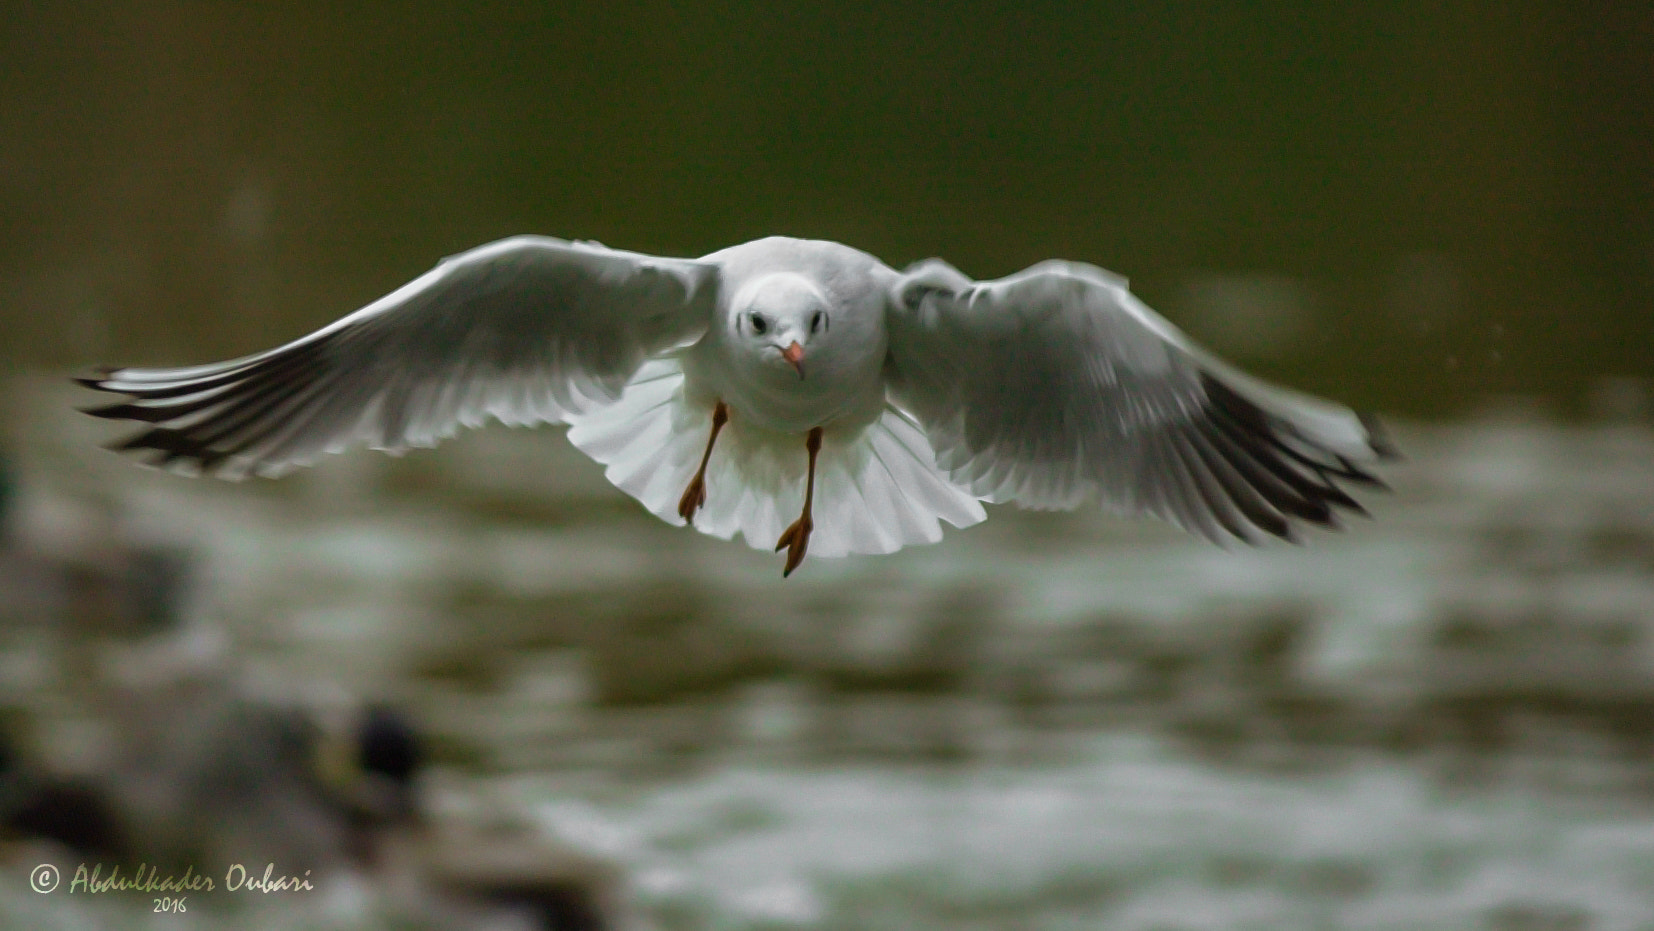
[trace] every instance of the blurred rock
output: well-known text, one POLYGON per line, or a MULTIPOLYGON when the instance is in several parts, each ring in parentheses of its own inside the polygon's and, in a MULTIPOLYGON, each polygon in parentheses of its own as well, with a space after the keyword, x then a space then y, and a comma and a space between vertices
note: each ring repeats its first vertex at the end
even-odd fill
POLYGON ((616 866, 563 844, 526 819, 508 817, 497 810, 482 824, 429 811, 419 804, 418 779, 429 763, 421 734, 406 712, 382 703, 363 708, 344 748, 354 756, 350 776, 329 780, 333 796, 342 806, 352 833, 349 849, 355 861, 377 885, 390 914, 419 926, 462 929, 525 928, 535 931, 605 931, 619 927, 621 874, 616 866))
MULTIPOLYGON (((0 836, 11 843, 38 841, 59 846, 73 858, 118 860, 131 856, 130 832, 104 791, 90 781, 47 772, 20 750, 11 734, 0 732, 0 836)), ((7 856, 8 861, 20 858, 7 856)))
POLYGON ((514 918, 531 931, 612 931, 630 926, 622 917, 621 874, 616 867, 559 843, 532 826, 495 824, 478 828, 451 826, 433 829, 416 842, 410 862, 425 890, 409 902, 418 902, 423 919, 438 918, 437 927, 479 926, 514 918))
POLYGON ((130 538, 120 532, 111 516, 91 507, 50 527, 35 526, 31 531, 0 538, 0 622, 31 623, 61 627, 81 637, 136 638, 167 632, 182 619, 187 601, 195 589, 194 554, 179 546, 130 538))

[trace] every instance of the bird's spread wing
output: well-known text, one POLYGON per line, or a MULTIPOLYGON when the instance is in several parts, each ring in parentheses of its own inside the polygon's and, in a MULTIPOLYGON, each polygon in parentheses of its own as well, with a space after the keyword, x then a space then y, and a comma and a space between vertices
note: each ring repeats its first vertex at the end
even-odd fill
POLYGON ((1339 406, 1265 384, 1211 357, 1132 295, 1122 280, 1089 265, 1048 261, 998 281, 976 283, 938 260, 909 268, 891 294, 888 373, 893 399, 920 419, 949 477, 983 498, 1043 508, 1070 508, 1094 498, 1125 512, 1153 513, 1216 542, 1261 540, 1260 531, 1290 539, 1294 520, 1335 527, 1334 506, 1361 511, 1337 483, 1378 484, 1365 466, 1392 453, 1373 422, 1339 406))
POLYGON ((555 422, 612 401, 647 357, 700 337, 713 316, 717 266, 692 260, 664 259, 549 238, 523 236, 498 241, 449 258, 402 288, 317 332, 275 350, 220 364, 180 369, 115 369, 81 381, 89 387, 130 396, 128 401, 87 411, 101 417, 142 422, 148 427, 113 448, 149 452, 154 464, 235 476, 278 473, 359 441, 388 451, 427 445, 492 416, 508 423, 555 422))

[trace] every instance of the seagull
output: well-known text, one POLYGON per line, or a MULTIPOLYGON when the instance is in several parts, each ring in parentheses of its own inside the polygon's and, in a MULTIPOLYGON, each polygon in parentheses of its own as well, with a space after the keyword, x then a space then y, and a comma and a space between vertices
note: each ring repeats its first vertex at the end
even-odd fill
POLYGON ((942 539, 941 521, 962 529, 986 519, 983 502, 1012 502, 1035 509, 1072 509, 1092 501, 1120 513, 1154 515, 1221 545, 1296 539, 1300 524, 1338 528, 1337 510, 1366 513, 1341 485, 1383 486, 1369 468, 1396 454, 1371 416, 1251 378, 1202 349, 1132 294, 1125 279, 1088 264, 1049 260, 999 280, 977 282, 937 258, 896 271, 871 255, 836 242, 770 236, 693 259, 665 258, 541 236, 515 236, 448 257, 422 276, 332 324, 276 349, 222 363, 171 369, 103 368, 78 382, 125 398, 84 412, 145 427, 109 447, 186 474, 275 476, 358 443, 399 454, 493 419, 509 424, 566 423, 570 443, 604 466, 607 479, 669 523, 785 553, 784 578, 806 558, 885 553, 942 539))

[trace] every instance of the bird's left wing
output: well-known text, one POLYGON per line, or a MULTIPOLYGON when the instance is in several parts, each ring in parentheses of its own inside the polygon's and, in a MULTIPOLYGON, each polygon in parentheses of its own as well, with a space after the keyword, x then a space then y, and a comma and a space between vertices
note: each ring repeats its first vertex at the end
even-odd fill
POLYGON ((700 261, 661 258, 543 237, 517 236, 447 258, 421 277, 335 323, 276 350, 195 369, 112 369, 80 381, 95 389, 130 396, 127 401, 87 411, 97 416, 145 423, 147 427, 113 448, 150 454, 152 464, 230 476, 276 474, 359 441, 388 451, 433 444, 462 426, 476 426, 492 416, 508 423, 555 422, 611 402, 647 357, 699 337, 711 321, 717 288, 718 266, 700 261))
POLYGON ((1340 406, 1261 383, 1204 352, 1130 293, 1124 281, 1090 265, 1048 261, 1001 280, 977 283, 936 259, 908 269, 890 294, 888 374, 893 399, 920 420, 949 478, 988 501, 1012 501, 1035 508, 1072 508, 1092 498, 1125 512, 1157 515, 1216 542, 1261 539, 1258 531, 1289 538, 1295 520, 1335 527, 1333 506, 1361 510, 1337 482, 1378 483, 1365 467, 1391 453, 1374 422, 1340 406))

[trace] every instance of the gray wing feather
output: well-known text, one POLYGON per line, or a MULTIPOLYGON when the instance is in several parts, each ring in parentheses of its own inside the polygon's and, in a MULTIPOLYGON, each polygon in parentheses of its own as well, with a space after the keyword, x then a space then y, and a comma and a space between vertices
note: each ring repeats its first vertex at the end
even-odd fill
POLYGON ((1216 542, 1260 540, 1263 533, 1290 538, 1296 521, 1337 527, 1334 508, 1362 511, 1339 483, 1381 485, 1365 466, 1394 454, 1374 422, 1346 408, 1257 381, 1211 356, 1130 294, 1123 279, 1079 263, 1047 262, 995 282, 976 283, 936 259, 906 271, 890 296, 888 375, 893 399, 921 421, 949 478, 989 501, 1012 501, 1035 508, 1071 508, 1094 498, 1124 512, 1154 514, 1216 542))
POLYGON ((87 411, 99 417, 139 421, 149 426, 113 448, 150 454, 152 464, 224 475, 276 474, 357 442, 392 451, 433 444, 462 426, 477 426, 491 416, 508 423, 555 422, 609 403, 647 357, 700 337, 711 319, 718 274, 716 266, 692 260, 664 259, 542 237, 504 239, 443 260, 431 272, 327 327, 273 351, 213 365, 175 369, 115 369, 80 381, 91 388, 130 396, 125 402, 87 411))

